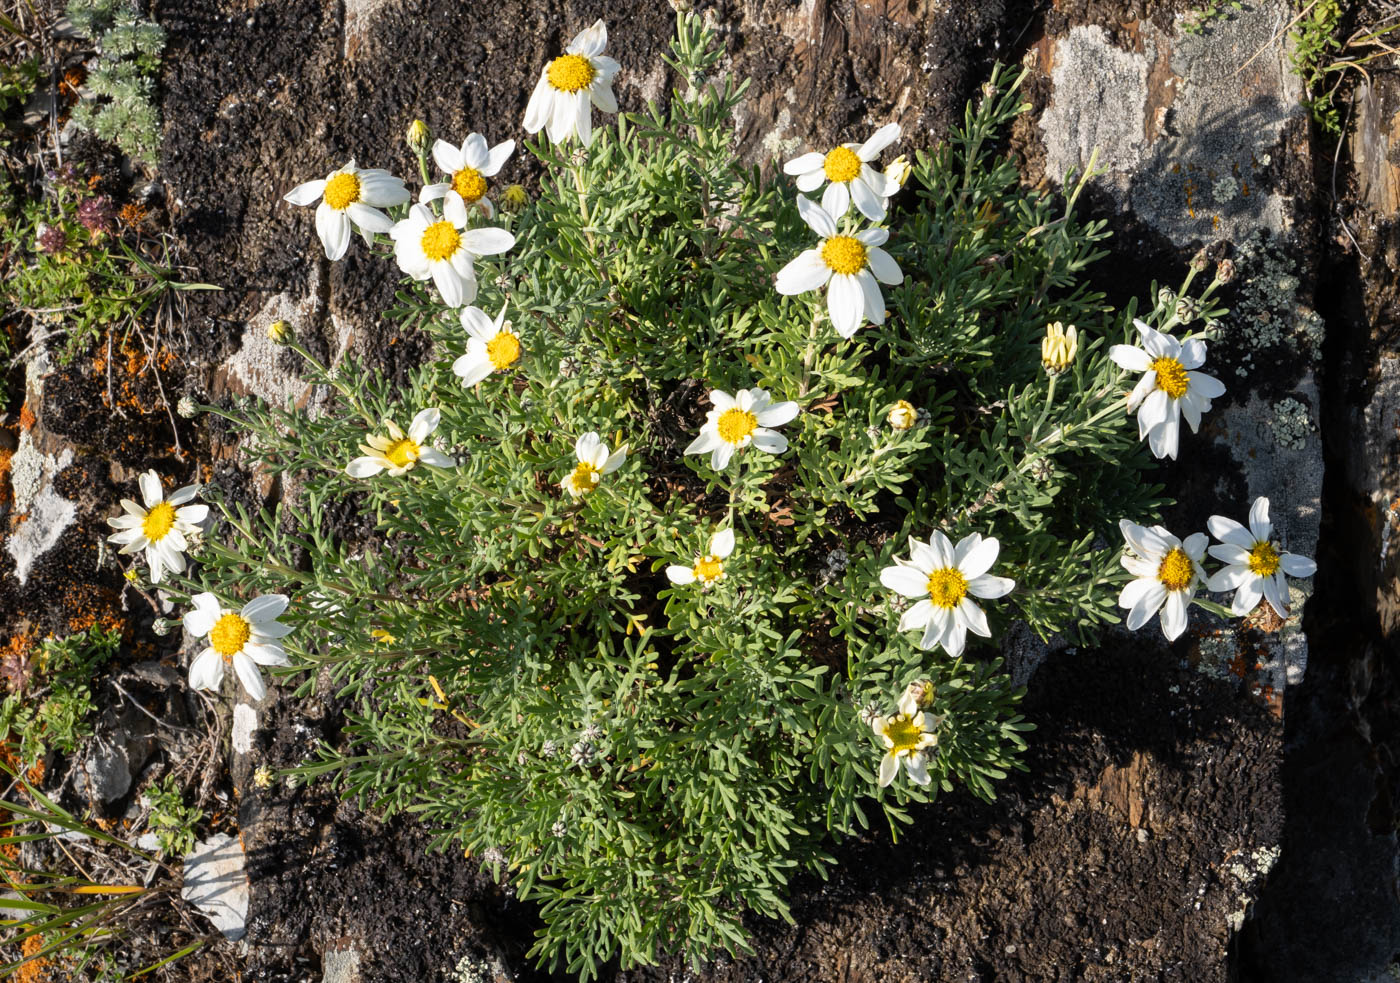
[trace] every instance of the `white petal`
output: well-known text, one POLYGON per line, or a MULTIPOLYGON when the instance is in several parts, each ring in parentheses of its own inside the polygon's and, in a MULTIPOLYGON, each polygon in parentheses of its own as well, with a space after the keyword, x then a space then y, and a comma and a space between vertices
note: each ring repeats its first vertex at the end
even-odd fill
POLYGON ((449 307, 457 307, 469 301, 464 295, 464 285, 462 279, 450 263, 441 261, 431 262, 429 269, 434 283, 445 305, 449 307))
POLYGON ((197 495, 199 491, 199 485, 188 485, 180 488, 173 492, 166 500, 171 506, 181 506, 193 500, 197 495))
POLYGON ((971 595, 984 599, 995 599, 1006 595, 1014 589, 1016 582, 1012 579, 985 574, 968 580, 968 591, 971 595))
POLYGON ((1126 609, 1133 609, 1146 596, 1161 586, 1160 582, 1153 577, 1140 577, 1131 581, 1122 588, 1117 603, 1119 607, 1126 609))
POLYGON ((890 123, 881 127, 868 139, 864 142, 856 152, 858 157, 864 162, 874 161, 881 152, 900 137, 901 129, 898 123, 890 123))
POLYGON ((547 81, 546 70, 542 70, 528 103, 522 127, 530 134, 538 133, 547 123, 551 114, 551 104, 552 90, 547 81))
POLYGON ((194 689, 218 690, 222 681, 224 670, 223 661, 212 647, 207 647, 191 662, 188 674, 189 686, 194 689))
POLYGON ((931 782, 931 777, 928 771, 926 754, 916 752, 905 756, 905 766, 910 779, 921 786, 928 786, 931 782))
POLYGON ((1265 598, 1280 618, 1289 618, 1289 612, 1286 592, 1281 590, 1275 576, 1260 577, 1265 598))
POLYGON ((735 535, 732 528, 727 528, 712 534, 709 543, 709 553, 718 558, 723 559, 731 555, 735 546, 735 535))
POLYGON ((1248 579, 1238 588, 1232 604, 1231 612, 1238 616, 1247 615, 1255 609, 1263 596, 1261 578, 1253 576, 1248 579))
POLYGON ((797 204, 800 215, 809 227, 822 239, 830 238, 838 233, 834 218, 819 205, 803 195, 797 195, 797 204))
POLYGON ((366 478, 374 475, 385 469, 385 465, 381 459, 376 457, 360 457, 353 460, 347 465, 346 472, 349 476, 357 478, 366 478))
POLYGON ((1198 372, 1186 372, 1188 392, 1210 399, 1220 398, 1226 391, 1223 383, 1211 376, 1198 372))
POLYGON ((908 607, 901 617, 898 624, 898 630, 902 631, 917 630, 924 628, 933 616, 935 607, 929 598, 925 598, 908 607))
POLYGON ((1261 542, 1269 539, 1273 529, 1268 510, 1270 505, 1268 498, 1262 496, 1255 499, 1251 507, 1248 519, 1250 530, 1256 542, 1261 542))
POLYGON ((684 449, 683 454, 701 454, 710 452, 723 443, 721 439, 713 428, 706 427, 702 429, 699 435, 684 449))
POLYGON ((858 272, 855 277, 861 288, 863 300, 863 312, 866 320, 873 324, 880 325, 885 322, 885 310, 883 297, 878 282, 868 268, 858 272))
POLYGON ((565 51, 571 54, 582 54, 586 56, 593 56, 601 54, 605 50, 607 39, 607 30, 604 22, 600 17, 589 27, 575 36, 565 51))
POLYGON ((488 227, 469 230, 463 233, 463 244, 469 251, 477 256, 495 255, 506 252, 514 246, 516 241, 514 235, 507 230, 495 227, 488 227))
POLYGON ((486 166, 480 169, 482 175, 488 177, 495 176, 508 160, 515 150, 515 140, 505 140, 489 150, 486 166))
POLYGON ((618 105, 609 80, 600 72, 588 90, 590 101, 603 112, 612 113, 618 112, 618 105))
POLYGON ((1170 641, 1176 640, 1185 630, 1187 626, 1187 607, 1188 593, 1184 591, 1170 591, 1161 612, 1161 627, 1166 638, 1170 641))
POLYGON ((1316 572, 1317 566, 1314 560, 1298 554, 1285 553, 1280 556, 1280 567, 1289 576, 1301 578, 1312 577, 1316 572))
POLYGON ((1178 359, 1183 368, 1189 370, 1198 368, 1204 363, 1206 356, 1206 345, 1200 338, 1192 338, 1182 343, 1178 359))
POLYGON ((456 460, 436 448, 428 447, 420 448, 419 463, 438 468, 452 468, 456 466, 456 460))
POLYGON ((155 471, 151 470, 139 474, 138 479, 138 485, 147 509, 153 508, 164 500, 162 485, 155 471))
POLYGON ((266 639, 262 641, 250 641, 244 645, 242 653, 259 665, 289 665, 290 661, 283 646, 275 640, 266 639))
POLYGON ((886 787, 891 784, 898 772, 899 767, 898 758, 891 752, 886 754, 882 757, 879 770, 878 781, 880 787, 886 787))
POLYGON ((1209 517, 1207 525, 1212 535, 1221 542, 1241 547, 1247 550, 1254 546, 1255 540, 1244 526, 1235 520, 1222 516, 1214 515, 1209 517))
POLYGON ((789 443, 786 436, 766 428, 757 428, 752 435, 751 440, 753 446, 759 450, 776 455, 784 453, 789 443))
POLYGON ((257 597, 245 604, 240 613, 242 617, 252 625, 277 619, 286 609, 290 600, 283 594, 269 594, 257 597))
POLYGON ((785 401, 780 403, 772 404, 756 414, 758 425, 765 427, 775 427, 784 425, 796 417, 800 411, 798 404, 792 401, 785 401))
POLYGON ((199 601, 203 598, 213 599, 213 595, 205 593, 195 596, 192 600, 196 605, 194 610, 189 611, 182 617, 182 622, 186 631, 196 638, 205 636, 210 632, 221 615, 221 609, 216 599, 211 603, 199 601))
POLYGON ((693 583, 696 579, 692 567, 677 565, 669 565, 666 569, 666 575, 671 582, 679 585, 683 585, 693 583))
POLYGON ((775 280, 775 288, 779 294, 791 296, 818 289, 826 283, 832 272, 823 260, 819 249, 808 249, 785 265, 778 273, 775 280))
POLYGON ((628 445, 624 445, 605 458, 600 467, 600 473, 605 474, 610 474, 616 471, 625 461, 628 451, 628 445))
POLYGON ((1131 631, 1135 631, 1141 628, 1161 608, 1167 597, 1166 587, 1154 578, 1138 597, 1129 614, 1125 626, 1131 631))
POLYGON ((363 231, 386 234, 390 231, 395 223, 385 213, 360 202, 355 202, 347 207, 346 212, 350 220, 363 231))
POLYGON ((848 211, 851 200, 847 182, 833 182, 828 185, 823 194, 820 208, 835 219, 840 219, 848 211))
POLYGON ((1212 574, 1208 579, 1206 585, 1208 591, 1221 592, 1235 589, 1254 576, 1247 566, 1239 565, 1229 565, 1212 574))
POLYGON ((897 285, 903 282, 903 274, 896 262, 886 251, 877 247, 867 249, 867 259, 870 269, 881 282, 892 285, 897 285))
POLYGON ((862 180, 858 178, 849 182, 849 188, 850 196, 860 213, 870 220, 876 222, 883 221, 886 215, 886 210, 882 199, 862 180))
POLYGON ((806 194, 813 192, 823 184, 826 178, 823 168, 819 164, 816 169, 803 173, 797 177, 795 184, 799 192, 806 194))
POLYGON ((302 183, 294 188, 284 196, 283 200, 298 206, 308 206, 316 203, 323 193, 328 180, 321 179, 302 183))
POLYGON ((842 274, 834 274, 828 286, 828 311, 837 333, 844 338, 851 338, 863 323, 865 310, 865 298, 858 280, 853 276, 842 274))
POLYGON ((234 654, 232 661, 236 673, 249 697, 254 701, 260 701, 266 696, 266 690, 256 663, 249 657, 240 652, 234 654))
POLYGON ((472 350, 453 361, 452 370, 461 380, 463 384, 469 387, 475 385, 488 377, 494 370, 494 366, 490 361, 484 349, 472 350))
POLYGON ((969 630, 983 637, 990 637, 990 631, 984 611, 969 599, 964 597, 958 605, 957 611, 969 630))
POLYGON ((724 470, 727 466, 733 454, 734 450, 733 446, 721 440, 719 444, 711 451, 711 465, 714 470, 724 470))
POLYGON ((1135 346, 1121 344, 1112 346, 1109 350, 1109 358, 1123 369, 1134 372, 1144 372, 1150 370, 1153 359, 1142 349, 1135 346))
POLYGON ((973 533, 959 542, 954 553, 954 564, 966 579, 972 580, 987 572, 995 562, 999 552, 999 540, 993 537, 984 539, 977 533, 973 533))
POLYGON ((928 576, 915 568, 900 566, 889 566, 882 569, 880 573, 880 584, 908 598, 922 598, 928 596, 928 576))
POLYGON ((420 444, 438 427, 441 417, 440 410, 434 407, 429 407, 421 410, 415 415, 409 427, 407 436, 416 443, 420 444))
POLYGON ((785 163, 783 167, 784 173, 793 176, 805 175, 814 171, 820 172, 824 162, 824 155, 814 151, 800 156, 785 163))

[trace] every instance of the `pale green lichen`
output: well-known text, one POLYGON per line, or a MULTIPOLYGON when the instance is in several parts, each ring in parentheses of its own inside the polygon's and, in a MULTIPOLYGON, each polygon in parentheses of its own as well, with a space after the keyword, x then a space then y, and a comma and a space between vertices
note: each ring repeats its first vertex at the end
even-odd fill
POLYGON ((1255 373, 1254 354, 1281 347, 1312 362, 1320 358, 1326 327, 1320 315, 1298 301, 1299 281, 1291 261, 1273 247, 1263 234, 1257 232, 1240 244, 1237 250, 1236 264, 1240 271, 1237 299, 1227 321, 1232 331, 1237 332, 1243 352, 1235 374, 1245 379, 1255 373))
POLYGON ((1274 408, 1271 426, 1276 442, 1282 447, 1289 450, 1301 450, 1306 446, 1308 438, 1316 429, 1309 409, 1305 404, 1289 396, 1278 403, 1274 408))
POLYGON ((1221 204, 1227 203, 1234 199, 1239 193, 1239 185, 1231 176, 1225 176, 1215 181, 1212 185, 1212 196, 1215 202, 1221 204))

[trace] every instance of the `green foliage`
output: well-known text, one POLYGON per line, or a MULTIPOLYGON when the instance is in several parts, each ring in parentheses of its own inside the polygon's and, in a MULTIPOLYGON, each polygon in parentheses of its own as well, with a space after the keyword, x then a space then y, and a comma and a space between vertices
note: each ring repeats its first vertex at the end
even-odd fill
POLYGON ((1208 1, 1192 9, 1185 14, 1182 21, 1182 29, 1189 34, 1201 35, 1205 33, 1213 22, 1229 19, 1231 15, 1243 9, 1242 0, 1206 0, 1208 1))
POLYGON ((153 77, 158 70, 166 36, 163 27, 140 17, 128 0, 70 0, 66 11, 72 23, 82 33, 96 41, 102 57, 88 79, 95 99, 84 101, 73 110, 74 123, 115 144, 135 161, 150 164, 156 160, 160 144, 160 116, 154 100, 153 77))
MULTIPOLYGON (((1107 232, 1075 215, 1074 198, 1023 189, 1000 136, 1025 105, 1000 71, 944 148, 918 156, 910 186, 888 221, 904 283, 883 289, 888 322, 840 339, 819 293, 784 298, 772 288, 776 271, 814 243, 785 178, 774 184, 736 161, 731 114, 746 88, 712 73, 721 55, 697 18, 683 16, 671 59, 690 90, 600 133, 585 154, 542 144, 529 148, 547 165, 538 201, 505 218, 518 242, 501 262, 477 261, 481 308, 507 311, 524 347, 520 361, 465 391, 449 367, 467 345, 459 319, 425 285, 406 280, 391 318, 432 337, 437 357, 399 385, 349 359, 330 371, 297 342, 312 383, 334 389, 345 411, 323 415, 244 403, 228 416, 254 437, 262 467, 303 489, 301 503, 254 515, 225 503, 223 531, 201 553, 200 583, 230 602, 292 585, 289 645, 305 691, 326 684, 347 701, 348 751, 329 747, 302 774, 333 774, 366 805, 417 815, 437 830, 437 846, 466 850, 541 906, 540 962, 591 977, 609 958, 629 967, 675 951, 696 959, 746 948, 745 913, 790 919, 785 890, 791 876, 827 870, 829 838, 912 821, 912 808, 960 785, 989 800, 1025 745, 1015 691, 990 647, 952 655, 918 648, 918 635, 897 629, 904 600, 881 586, 880 572, 932 531, 999 538, 995 573, 1016 579, 1016 592, 984 605, 995 639, 1017 618, 1039 633, 1088 638, 1115 619, 1120 517, 1152 517, 1162 504, 1106 347, 1128 337, 1133 310, 1116 313, 1083 280, 1107 232), (802 407, 779 455, 744 449, 726 469, 681 452, 701 424, 703 392, 761 387, 802 407), (937 745, 927 754, 931 785, 875 783, 883 750, 869 719, 890 712, 906 685, 928 679, 937 745), (420 407, 441 407, 440 442, 457 466, 353 481, 344 467, 385 418, 404 426, 420 407), (632 449, 624 465, 577 501, 560 492, 582 433, 632 449), (662 570, 695 562, 717 529, 734 529, 738 544, 715 585, 671 584, 662 570), (1076 324, 1080 347, 1063 374, 1048 378, 1040 358, 1047 323, 1076 324), (325 515, 354 495, 378 526, 374 542, 341 542, 325 515), (920 424, 897 431, 886 420, 897 399, 924 410, 920 424)), ((1174 324, 1169 301, 1147 315, 1159 327, 1174 324)))
POLYGON ((0 122, 10 113, 21 108, 36 89, 41 73, 40 64, 38 58, 30 58, 16 62, 0 64, 0 122))
POLYGON ((1366 77, 1366 64, 1378 58, 1392 57, 1395 52, 1394 41, 1400 29, 1400 20, 1393 9, 1380 15, 1376 22, 1364 22, 1372 8, 1361 4, 1345 5, 1339 0, 1310 0, 1299 13, 1290 37, 1293 49, 1290 57, 1294 72, 1300 76, 1308 93, 1303 102, 1309 109, 1315 122, 1326 132, 1335 137, 1340 136, 1342 127, 1341 111, 1334 101, 1349 70, 1366 77), (1343 23, 1352 20, 1354 31, 1343 37, 1343 23))
POLYGON ((204 819, 204 813, 199 809, 185 804, 182 792, 173 776, 167 775, 161 780, 152 784, 143 795, 149 804, 148 825, 156 837, 162 855, 184 856, 193 850, 196 840, 196 828, 204 819))
POLYGON ((11 679, 11 690, 0 704, 0 741, 14 742, 20 760, 27 766, 34 764, 51 750, 71 754, 93 730, 88 719, 95 707, 90 687, 95 671, 108 662, 120 645, 120 632, 94 627, 86 631, 59 639, 49 638, 42 641, 25 666, 6 666, 11 679), (17 679, 23 679, 23 687, 14 686, 17 679))
POLYGON ((63 331, 63 345, 54 347, 60 362, 66 364, 107 330, 123 330, 136 325, 172 291, 218 289, 206 284, 183 283, 175 279, 168 238, 143 240, 119 234, 115 220, 108 218, 107 229, 85 227, 78 216, 81 205, 94 199, 81 180, 59 181, 50 186, 51 197, 41 201, 23 201, 12 214, 0 214, 0 243, 7 255, 6 301, 8 309, 26 316, 34 336, 63 331), (60 228, 64 248, 52 253, 40 249, 39 234, 46 225, 60 228))

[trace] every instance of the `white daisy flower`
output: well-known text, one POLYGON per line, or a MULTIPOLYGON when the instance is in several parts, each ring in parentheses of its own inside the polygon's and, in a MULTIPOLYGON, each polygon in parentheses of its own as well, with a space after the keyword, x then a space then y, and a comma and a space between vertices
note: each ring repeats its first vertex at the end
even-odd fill
POLYGON ((684 454, 711 453, 711 466, 718 471, 725 468, 734 452, 752 444, 758 449, 775 455, 783 453, 788 445, 787 438, 770 428, 785 425, 798 415, 799 409, 797 402, 787 401, 772 405, 768 391, 757 388, 750 390, 740 390, 732 397, 719 389, 710 391, 712 407, 698 437, 685 449, 684 454))
POLYGON ((440 423, 440 412, 436 407, 420 410, 414 417, 406 435, 391 419, 383 421, 389 436, 371 435, 359 449, 366 455, 352 460, 346 468, 346 473, 355 478, 366 478, 386 470, 390 476, 399 476, 414 468, 418 462, 438 468, 456 467, 455 460, 437 449, 423 444, 440 423))
POLYGON ((729 528, 713 533, 708 542, 707 552, 696 556, 695 563, 691 566, 674 564, 667 567, 666 576, 674 584, 685 585, 697 582, 707 588, 726 576, 723 561, 731 555, 735 547, 735 536, 733 530, 729 528))
POLYGON ((443 202, 443 218, 436 217, 424 204, 414 204, 406 218, 393 225, 389 233, 395 244, 395 257, 401 269, 416 280, 433 280, 445 304, 450 307, 460 307, 475 300, 478 287, 473 262, 483 256, 504 253, 515 244, 515 237, 507 230, 493 227, 466 229, 468 219, 466 207, 460 197, 449 196, 443 202))
POLYGON ((359 231, 367 246, 372 246, 374 233, 390 233, 394 223, 381 209, 408 203, 412 197, 402 180, 381 169, 357 169, 352 158, 345 166, 322 179, 303 183, 284 196, 284 200, 297 206, 308 206, 319 201, 315 215, 316 230, 328 259, 334 261, 341 259, 347 251, 352 229, 359 231))
POLYGON ((209 643, 192 662, 189 669, 189 685, 195 689, 219 690, 227 663, 231 665, 252 700, 261 700, 266 692, 259 665, 288 666, 289 660, 280 640, 293 629, 276 621, 288 606, 288 598, 280 594, 263 595, 250 601, 237 611, 223 608, 214 594, 205 591, 190 598, 195 608, 183 616, 184 628, 197 639, 208 635, 209 643))
POLYGON ((879 768, 879 786, 885 787, 891 784, 898 772, 901 759, 911 780, 920 785, 930 785, 927 763, 926 751, 936 746, 937 740, 933 727, 934 722, 921 710, 914 694, 907 691, 899 701, 898 712, 890 716, 876 716, 871 723, 873 732, 883 740, 886 750, 879 768))
POLYGON ((128 499, 120 500, 125 514, 107 519, 108 525, 119 531, 108 537, 109 542, 122 545, 121 554, 129 554, 145 549, 152 583, 161 583, 167 570, 176 573, 182 573, 186 566, 184 552, 188 547, 188 537, 199 533, 199 526, 208 516, 208 505, 186 505, 198 494, 198 485, 191 485, 178 489, 166 499, 157 473, 152 469, 139 475, 138 484, 145 508, 128 499))
POLYGON ((511 323, 504 319, 506 309, 504 305, 494 321, 479 308, 471 306, 462 309, 459 320, 469 334, 466 353, 454 360, 452 368, 465 386, 472 386, 482 381, 494 372, 506 372, 517 362, 522 352, 520 338, 513 330, 511 323))
POLYGON ((600 477, 615 471, 624 463, 628 452, 628 445, 624 445, 612 454, 598 433, 590 431, 579 437, 574 445, 577 464, 573 471, 560 482, 561 487, 576 499, 581 497, 596 489, 600 482, 600 477))
POLYGON ((478 133, 471 133, 459 148, 441 139, 435 141, 432 148, 432 156, 438 167, 451 177, 448 182, 425 186, 420 193, 419 201, 425 203, 443 198, 459 200, 466 209, 479 204, 488 218, 494 217, 494 208, 488 197, 488 178, 495 176, 513 152, 516 144, 511 139, 488 149, 485 137, 478 133))
POLYGON ((1193 370, 1203 365, 1206 357, 1206 346, 1204 340, 1193 338, 1182 342, 1135 319, 1134 323, 1142 337, 1142 346, 1116 345, 1109 350, 1110 358, 1123 369, 1144 373, 1128 399, 1127 412, 1137 411, 1141 439, 1146 438, 1155 457, 1176 459, 1179 441, 1180 417, 1184 416, 1194 434, 1198 429, 1202 414, 1211 409, 1213 399, 1223 395, 1225 388, 1216 378, 1193 370))
POLYGON ((1250 511, 1248 528, 1227 517, 1216 515, 1209 518, 1208 529, 1222 544, 1209 547, 1210 555, 1228 564, 1208 579, 1207 588, 1212 591, 1236 590, 1231 611, 1239 617, 1253 611, 1263 597, 1281 618, 1289 618, 1287 575, 1302 578, 1314 576, 1316 569, 1315 561, 1302 555, 1281 552, 1278 541, 1272 538, 1273 527, 1269 519, 1269 503, 1267 497, 1256 498, 1250 511))
POLYGON ((955 545, 941 531, 933 531, 928 544, 910 538, 911 557, 908 561, 894 558, 894 565, 881 569, 880 580, 884 586, 907 598, 919 600, 903 612, 898 627, 901 631, 923 629, 920 647, 926 650, 940 644, 949 655, 956 657, 963 651, 968 630, 984 637, 991 637, 984 611, 970 598, 995 599, 1007 595, 1015 586, 1014 580, 987 574, 999 555, 999 540, 973 532, 955 545))
POLYGON ((822 197, 821 207, 834 218, 840 218, 846 214, 852 201, 866 218, 877 223, 886 218, 886 199, 898 191, 902 183, 871 166, 883 150, 900 137, 901 129, 896 122, 882 127, 863 144, 845 144, 825 153, 811 152, 787 162, 783 169, 786 174, 795 176, 797 189, 805 194, 814 191, 825 181, 830 181, 822 197))
POLYGON ((1145 527, 1123 518, 1120 528, 1129 548, 1121 558, 1121 565, 1136 578, 1122 589, 1117 605, 1128 610, 1127 629, 1136 631, 1161 609, 1160 623, 1165 636, 1170 642, 1179 637, 1187 627, 1188 607, 1205 575, 1201 562, 1206 552, 1208 537, 1203 533, 1192 534, 1183 542, 1161 526, 1145 527))
POLYGON ((562 143, 576 135, 585 146, 592 142, 591 104, 605 112, 617 113, 618 107, 612 88, 612 80, 621 67, 617 61, 602 54, 607 42, 607 28, 600 18, 591 26, 577 35, 568 46, 565 54, 550 61, 541 72, 526 109, 524 129, 532 135, 545 128, 552 143, 562 143))
POLYGON ((803 252, 776 274, 776 289, 781 294, 791 296, 815 290, 829 283, 827 301, 831 321, 842 338, 850 338, 866 320, 878 325, 885 322, 884 300, 878 281, 894 285, 902 282, 903 274, 891 256, 880 247, 887 241, 889 232, 882 228, 871 228, 853 235, 838 234, 835 219, 825 209, 800 194, 796 201, 803 220, 822 238, 821 245, 803 252))

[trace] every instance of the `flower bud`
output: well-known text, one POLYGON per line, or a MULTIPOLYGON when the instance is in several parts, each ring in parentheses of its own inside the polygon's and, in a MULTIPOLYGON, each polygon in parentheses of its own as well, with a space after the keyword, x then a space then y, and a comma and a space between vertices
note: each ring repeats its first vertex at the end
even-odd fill
POLYGON ((420 119, 414 119, 409 126, 405 135, 405 140, 408 146, 413 153, 420 156, 426 153, 431 141, 431 134, 426 124, 420 119))
POLYGON ((529 203, 529 195, 521 184, 511 184, 505 188, 502 197, 502 206, 508 211, 517 211, 524 208, 529 203))
POLYGON ((1232 260, 1228 259, 1223 259, 1217 266, 1215 278, 1218 283, 1225 284, 1230 282, 1235 278, 1236 272, 1236 267, 1232 260))
POLYGON ((1066 329, 1060 321, 1048 325, 1042 343, 1042 364, 1047 376, 1055 377, 1067 370, 1073 362, 1077 353, 1077 329, 1072 325, 1066 329))
POLYGON ((155 619, 152 625, 152 630, 155 635, 159 637, 163 637, 169 634, 175 624, 163 617, 155 619))
POLYGON ((918 414, 913 405, 907 401, 902 399, 895 402, 889 411, 887 419, 891 428, 897 431, 904 431, 913 427, 918 419, 918 414))
POLYGON ((1191 269, 1197 272, 1202 272, 1208 268, 1209 264, 1209 258, 1205 249, 1201 248, 1192 258, 1190 262, 1191 269))
POLYGON ((177 414, 184 418, 194 418, 199 412, 198 407, 194 399, 190 396, 181 396, 177 403, 176 410, 177 414))
POLYGON ((294 338, 294 334, 290 325, 284 320, 279 319, 271 323, 267 329, 267 337, 278 345, 288 345, 294 338))
POLYGON ((1198 299, 1183 295, 1177 299, 1174 311, 1175 317, 1183 324, 1189 324, 1197 318, 1202 313, 1198 299))
POLYGON ((253 777, 253 783, 256 788, 261 789, 267 789, 272 785, 275 777, 271 769, 264 765, 258 767, 255 771, 253 777))
POLYGON ((912 172, 912 168, 906 156, 900 155, 885 168, 884 174, 888 182, 902 188, 907 182, 909 177, 912 172))

